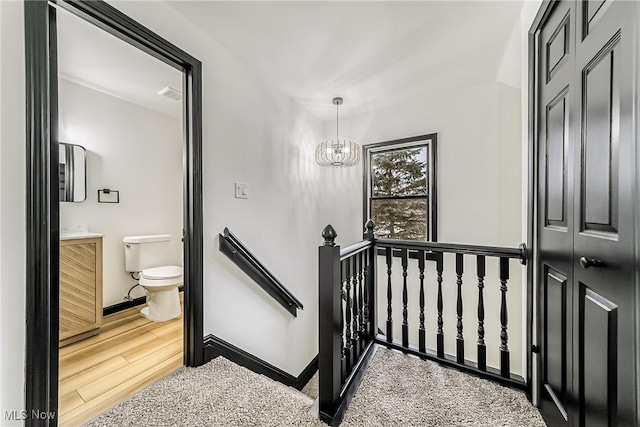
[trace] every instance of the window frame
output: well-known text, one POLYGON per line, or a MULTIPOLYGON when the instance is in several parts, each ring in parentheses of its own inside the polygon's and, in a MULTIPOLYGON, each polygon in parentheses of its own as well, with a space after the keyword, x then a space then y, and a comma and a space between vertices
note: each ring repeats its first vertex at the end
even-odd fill
MULTIPOLYGON (((428 185, 427 204, 429 211, 425 220, 428 226, 427 231, 427 242, 437 242, 437 177, 438 173, 437 156, 437 133, 423 135, 363 145, 363 223, 371 217, 373 178, 371 171, 373 154, 381 153, 403 149, 407 149, 419 147, 427 147, 427 169, 428 185)), ((401 196, 397 199, 423 198, 425 196, 401 196)))

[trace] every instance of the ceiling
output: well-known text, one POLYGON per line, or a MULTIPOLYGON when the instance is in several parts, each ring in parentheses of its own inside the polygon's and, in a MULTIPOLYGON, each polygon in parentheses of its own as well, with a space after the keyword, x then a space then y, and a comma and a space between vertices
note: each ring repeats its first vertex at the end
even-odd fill
POLYGON ((182 91, 182 73, 166 64, 91 24, 62 9, 58 9, 57 19, 58 39, 58 65, 60 77, 162 113, 179 118, 182 116, 182 103, 158 95, 159 91, 167 86, 182 91))
MULTIPOLYGON (((170 6, 230 51, 268 82, 278 88, 320 119, 332 119, 336 111, 330 100, 335 96, 341 96, 346 100, 339 113, 344 116, 422 99, 450 87, 496 80, 502 57, 522 6, 521 1, 345 1, 184 1, 168 1, 170 6)), ((169 115, 181 117, 181 103, 161 97, 156 93, 167 85, 181 90, 181 73, 156 59, 61 9, 58 22, 60 76, 169 115)))
POLYGON ((346 98, 340 114, 345 114, 396 105, 412 97, 423 97, 439 90, 446 90, 447 85, 457 85, 496 78, 500 62, 514 25, 518 23, 522 1, 388 1, 384 2, 308 1, 169 1, 173 8, 240 58, 262 76, 311 112, 323 119, 332 118, 335 111, 330 101, 335 95, 346 98))

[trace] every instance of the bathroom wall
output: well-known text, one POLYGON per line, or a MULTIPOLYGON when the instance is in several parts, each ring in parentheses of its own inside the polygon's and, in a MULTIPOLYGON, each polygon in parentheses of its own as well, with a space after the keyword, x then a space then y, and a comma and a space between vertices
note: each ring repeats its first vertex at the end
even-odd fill
MULTIPOLYGON (((83 145, 87 151, 87 199, 79 203, 60 203, 61 230, 73 230, 78 226, 87 226, 89 231, 104 234, 103 243, 103 303, 105 307, 121 302, 135 283, 124 269, 123 235, 172 234, 169 264, 182 265, 182 130, 181 120, 60 78, 59 82, 60 134, 61 141, 83 145), (108 188, 120 191, 120 204, 98 203, 97 189, 108 188)), ((138 287, 131 293, 132 297, 144 296, 144 289, 138 287)))

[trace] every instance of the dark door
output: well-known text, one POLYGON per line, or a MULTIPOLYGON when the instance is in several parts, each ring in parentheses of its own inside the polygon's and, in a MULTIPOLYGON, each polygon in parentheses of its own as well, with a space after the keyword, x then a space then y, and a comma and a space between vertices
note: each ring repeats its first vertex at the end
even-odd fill
POLYGON ((538 119, 540 124, 538 146, 539 153, 538 196, 538 222, 539 256, 538 285, 540 310, 539 317, 541 336, 539 340, 542 360, 540 409, 546 421, 551 425, 560 425, 573 418, 571 408, 573 337, 572 325, 573 275, 574 185, 573 171, 575 162, 572 154, 575 144, 575 121, 576 115, 574 99, 579 90, 574 84, 575 56, 575 21, 574 2, 559 2, 553 9, 540 33, 539 104, 538 119))
POLYGON ((539 275, 541 367, 541 412, 549 425, 597 426, 635 425, 636 405, 635 341, 636 337, 635 301, 634 224, 635 139, 633 132, 634 75, 634 27, 635 1, 599 1, 559 2, 553 6, 541 29, 539 41, 539 152, 538 201, 539 275))

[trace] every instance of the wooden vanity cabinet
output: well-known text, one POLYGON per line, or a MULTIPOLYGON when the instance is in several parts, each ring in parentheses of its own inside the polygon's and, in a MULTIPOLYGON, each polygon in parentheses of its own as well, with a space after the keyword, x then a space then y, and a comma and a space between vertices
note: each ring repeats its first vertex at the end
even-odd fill
POLYGON ((102 237, 95 238, 82 238, 60 241, 60 265, 59 330, 60 347, 97 334, 102 322, 102 273, 102 237))

